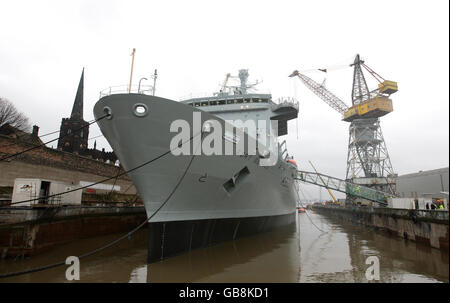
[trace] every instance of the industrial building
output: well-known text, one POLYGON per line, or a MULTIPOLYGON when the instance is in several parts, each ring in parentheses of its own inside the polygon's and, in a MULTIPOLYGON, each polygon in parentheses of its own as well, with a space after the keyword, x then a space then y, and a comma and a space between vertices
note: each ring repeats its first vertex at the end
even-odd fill
POLYGON ((402 175, 397 177, 397 191, 402 198, 422 198, 437 203, 443 202, 446 209, 448 210, 449 180, 449 167, 437 169, 402 175))

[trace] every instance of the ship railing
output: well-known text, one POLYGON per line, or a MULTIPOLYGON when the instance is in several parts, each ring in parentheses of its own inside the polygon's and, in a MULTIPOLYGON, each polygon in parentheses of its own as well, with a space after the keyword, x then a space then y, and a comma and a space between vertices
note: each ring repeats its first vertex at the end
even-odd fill
POLYGON ((129 85, 120 85, 116 86, 111 86, 107 88, 100 91, 100 98, 111 95, 116 94, 128 94, 126 93, 139 94, 152 95, 154 90, 152 85, 132 85, 130 90, 129 85))
POLYGON ((297 109, 297 111, 299 107, 299 103, 295 98, 291 97, 281 97, 277 99, 276 99, 274 103, 276 104, 276 107, 283 106, 291 106, 297 109))
POLYGON ((206 92, 192 93, 179 98, 179 101, 184 101, 194 99, 207 99, 211 100, 224 99, 233 99, 248 95, 247 96, 250 98, 254 95, 270 95, 270 92, 260 91, 254 93, 250 92, 249 92, 245 95, 239 94, 235 94, 227 92, 218 92, 214 93, 206 92))

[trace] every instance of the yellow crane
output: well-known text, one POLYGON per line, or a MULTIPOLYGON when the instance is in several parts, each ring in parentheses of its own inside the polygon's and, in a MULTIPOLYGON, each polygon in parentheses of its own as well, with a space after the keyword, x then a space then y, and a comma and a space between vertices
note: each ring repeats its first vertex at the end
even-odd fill
POLYGON ((334 203, 339 203, 328 187, 327 187, 325 182, 322 177, 317 171, 315 167, 313 165, 311 161, 309 161, 310 164, 313 168, 316 173, 319 177, 326 188, 330 195, 333 200, 334 203))
MULTIPOLYGON (((354 69, 353 77, 351 107, 322 85, 296 70, 289 76, 299 78, 313 93, 342 115, 342 120, 350 123, 347 159, 347 168, 345 180, 372 188, 386 193, 390 196, 396 196, 396 175, 393 169, 382 133, 379 118, 393 111, 391 95, 398 91, 397 82, 386 80, 367 66, 357 54, 354 61, 350 66, 354 69), (365 79, 363 69, 377 80, 378 87, 371 91, 365 79)), ((352 195, 347 195, 347 199, 353 199, 352 195)), ((326 69, 321 69, 320 72, 326 72, 326 69)))

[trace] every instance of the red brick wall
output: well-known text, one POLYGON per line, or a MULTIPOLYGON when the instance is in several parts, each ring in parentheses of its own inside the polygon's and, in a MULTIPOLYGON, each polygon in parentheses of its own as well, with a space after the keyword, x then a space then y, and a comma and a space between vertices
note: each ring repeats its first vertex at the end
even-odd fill
MULTIPOLYGON (((109 177, 116 175, 119 171, 119 168, 117 166, 92 159, 61 151, 45 147, 40 147, 5 161, 19 161, 32 164, 43 165, 78 171, 109 177)), ((0 157, 2 158, 5 156, 17 153, 34 146, 5 136, 0 136, 0 157)), ((131 180, 126 174, 118 178, 125 180, 131 180)), ((119 172, 124 172, 121 168, 119 172)))
MULTIPOLYGON (((108 164, 103 162, 50 148, 44 147, 38 148, 6 160, 0 161, 0 186, 13 186, 15 178, 40 178, 61 181, 71 182, 77 184, 81 181, 97 182, 108 177, 113 177, 124 170, 112 164, 108 164)), ((0 135, 0 158, 20 152, 35 146, 6 136, 0 135)), ((121 186, 121 193, 131 185, 131 179, 126 174, 119 177, 116 184, 121 186)), ((126 194, 134 194, 136 189, 132 185, 126 194)), ((114 179, 104 183, 113 184, 114 179)))

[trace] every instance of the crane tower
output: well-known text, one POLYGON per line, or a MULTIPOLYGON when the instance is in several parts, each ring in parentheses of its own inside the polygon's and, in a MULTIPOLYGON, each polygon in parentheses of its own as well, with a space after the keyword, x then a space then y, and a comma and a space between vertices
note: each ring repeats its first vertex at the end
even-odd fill
MULTIPOLYGON (((348 148, 346 180, 353 183, 373 188, 386 193, 391 196, 396 196, 396 176, 393 170, 381 129, 379 118, 393 111, 392 101, 389 97, 398 90, 396 82, 385 80, 366 65, 358 54, 350 66, 354 67, 352 91, 352 106, 348 107, 344 102, 324 87, 296 70, 289 77, 298 76, 303 83, 324 101, 343 116, 343 121, 350 122, 348 148), (366 82, 362 68, 366 69, 379 83, 375 90, 370 91, 366 82)), ((347 194, 347 199, 354 200, 354 196, 347 194)))

